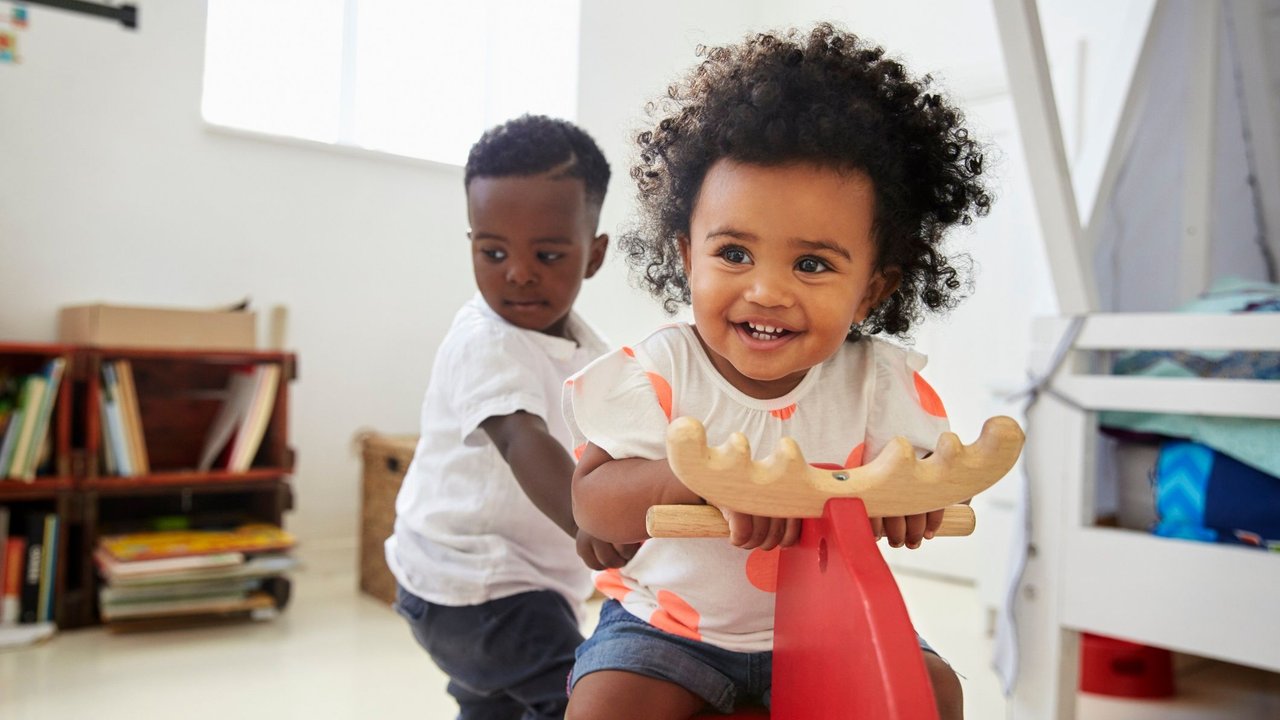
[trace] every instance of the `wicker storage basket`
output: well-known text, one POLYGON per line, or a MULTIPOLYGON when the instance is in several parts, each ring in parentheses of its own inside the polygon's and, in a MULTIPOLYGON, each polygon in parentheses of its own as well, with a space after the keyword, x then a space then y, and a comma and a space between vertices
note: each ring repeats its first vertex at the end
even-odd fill
POLYGON ((389 604, 395 600, 396 583, 386 564, 384 556, 384 542, 392 533, 395 516, 395 500, 406 471, 412 459, 417 441, 417 436, 391 436, 369 433, 359 439, 363 462, 362 485, 360 555, 360 586, 361 590, 389 604))

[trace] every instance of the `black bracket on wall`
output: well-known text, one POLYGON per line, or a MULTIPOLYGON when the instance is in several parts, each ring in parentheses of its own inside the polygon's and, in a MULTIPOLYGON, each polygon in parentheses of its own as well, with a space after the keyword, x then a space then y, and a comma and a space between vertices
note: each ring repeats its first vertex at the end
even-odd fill
POLYGON ((123 4, 118 6, 108 5, 80 0, 21 0, 27 4, 45 6, 117 20, 127 28, 136 29, 138 25, 138 13, 137 6, 132 4, 123 4))

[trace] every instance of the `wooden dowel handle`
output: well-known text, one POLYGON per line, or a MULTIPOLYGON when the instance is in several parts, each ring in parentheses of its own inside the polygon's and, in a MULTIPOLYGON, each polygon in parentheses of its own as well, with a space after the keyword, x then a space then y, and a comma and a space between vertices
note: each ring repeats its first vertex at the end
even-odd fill
MULTIPOLYGON (((650 536, 656 538, 693 538, 728 537, 728 525, 719 509, 709 505, 660 505, 649 508, 646 517, 646 527, 650 536)), ((958 504, 946 508, 936 536, 969 536, 975 528, 976 520, 972 507, 958 504)))

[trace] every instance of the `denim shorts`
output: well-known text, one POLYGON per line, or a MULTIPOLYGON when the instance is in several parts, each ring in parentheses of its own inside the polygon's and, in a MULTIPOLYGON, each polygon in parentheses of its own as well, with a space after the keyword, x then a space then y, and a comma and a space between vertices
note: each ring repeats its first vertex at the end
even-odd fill
MULTIPOLYGON (((744 704, 770 705, 772 662, 772 652, 744 653, 729 651, 707 643, 691 640, 665 632, 630 614, 617 601, 610 599, 603 604, 597 629, 577 650, 570 688, 588 673, 606 670, 627 671, 677 684, 702 698, 717 711, 727 713, 744 704)), ((917 636, 921 650, 937 654, 925 641, 917 636)))

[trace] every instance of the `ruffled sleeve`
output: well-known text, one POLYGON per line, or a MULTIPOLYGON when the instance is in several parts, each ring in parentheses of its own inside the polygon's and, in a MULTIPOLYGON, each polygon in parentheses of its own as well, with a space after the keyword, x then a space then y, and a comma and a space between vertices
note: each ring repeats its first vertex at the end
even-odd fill
POLYGON ((665 436, 671 410, 671 385, 655 371, 647 370, 631 348, 623 348, 600 357, 566 382, 563 395, 564 415, 573 437, 575 456, 580 456, 586 442, 593 443, 616 459, 625 458, 659 459, 666 457, 665 436))
POLYGON ((893 437, 900 436, 906 438, 922 455, 933 450, 939 435, 949 430, 949 424, 943 404, 937 394, 920 374, 927 362, 926 356, 883 342, 876 342, 874 397, 868 419, 866 441, 866 457, 868 461, 875 458, 893 437))

